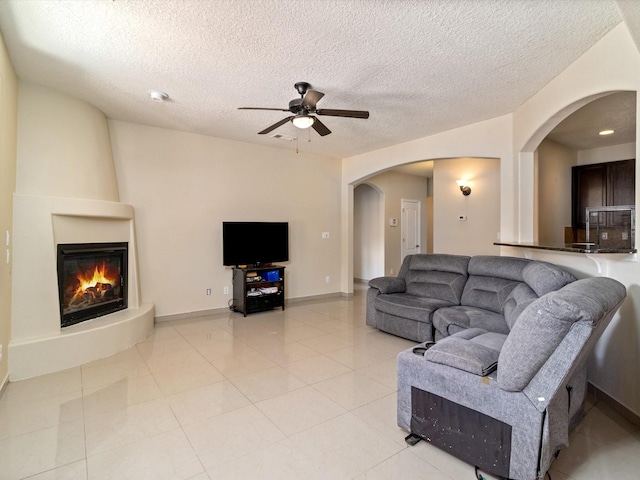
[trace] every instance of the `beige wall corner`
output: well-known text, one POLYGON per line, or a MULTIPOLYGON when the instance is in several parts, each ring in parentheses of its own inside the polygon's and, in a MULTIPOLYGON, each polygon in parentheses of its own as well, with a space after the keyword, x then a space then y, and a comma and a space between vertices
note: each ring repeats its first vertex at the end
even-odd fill
POLYGON ((0 237, 3 244, 0 267, 0 391, 8 377, 8 348, 11 332, 11 294, 12 288, 11 265, 13 209, 13 194, 15 190, 17 143, 17 113, 18 81, 3 40, 0 35, 0 237))

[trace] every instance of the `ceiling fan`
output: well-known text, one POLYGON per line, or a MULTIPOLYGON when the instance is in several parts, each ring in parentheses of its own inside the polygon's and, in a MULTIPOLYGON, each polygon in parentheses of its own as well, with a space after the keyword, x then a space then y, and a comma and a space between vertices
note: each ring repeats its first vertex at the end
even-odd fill
POLYGON ((259 132, 259 134, 266 134, 290 121, 298 128, 306 128, 313 127, 316 132, 322 136, 332 133, 318 118, 310 114, 329 116, 345 117, 367 119, 369 116, 369 111, 328 109, 316 109, 316 104, 324 95, 324 93, 312 89, 310 84, 305 82, 297 82, 295 87, 301 97, 289 101, 289 109, 252 107, 241 107, 238 109, 255 110, 269 110, 290 112, 294 114, 285 118, 274 124, 259 132))

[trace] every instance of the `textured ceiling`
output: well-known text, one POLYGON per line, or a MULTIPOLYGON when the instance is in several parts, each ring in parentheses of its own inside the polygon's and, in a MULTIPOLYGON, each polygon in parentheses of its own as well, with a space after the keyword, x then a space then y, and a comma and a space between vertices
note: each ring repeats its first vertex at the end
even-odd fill
POLYGON ((145 0, 129 1, 4 1, 0 2, 0 28, 19 78, 61 90, 95 105, 111 118, 291 149, 296 145, 256 133, 288 115, 284 112, 236 110, 243 106, 287 108, 288 101, 298 96, 292 84, 304 80, 326 94, 317 108, 370 110, 369 120, 327 117, 321 119, 334 133, 322 138, 313 131, 299 131, 289 123, 272 132, 300 136, 300 150, 343 158, 512 112, 570 64, 623 19, 614 0, 524 0, 320 1, 316 0, 194 1, 145 0), (149 101, 148 90, 161 89, 171 96, 171 102, 156 103, 149 101))
POLYGON ((547 138, 567 146, 575 150, 584 150, 621 144, 635 142, 636 138, 636 92, 619 92, 596 100, 583 107, 558 124, 547 138), (614 129, 614 135, 600 136, 598 132, 606 129, 614 129))

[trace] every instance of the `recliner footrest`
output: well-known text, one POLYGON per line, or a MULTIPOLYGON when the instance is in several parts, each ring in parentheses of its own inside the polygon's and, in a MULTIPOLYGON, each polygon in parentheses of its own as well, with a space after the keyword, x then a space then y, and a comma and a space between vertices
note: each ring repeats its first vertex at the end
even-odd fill
POLYGON ((470 464, 476 465, 484 471, 509 479, 511 452, 511 440, 512 426, 482 413, 427 391, 412 386, 411 391, 411 433, 421 437, 430 443, 470 464))

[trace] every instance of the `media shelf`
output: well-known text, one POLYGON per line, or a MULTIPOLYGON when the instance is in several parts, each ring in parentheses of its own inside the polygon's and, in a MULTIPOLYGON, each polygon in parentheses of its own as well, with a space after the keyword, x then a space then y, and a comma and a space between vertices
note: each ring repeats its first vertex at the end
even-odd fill
POLYGON ((269 310, 279 307, 285 310, 285 280, 284 273, 285 267, 279 266, 273 266, 269 267, 249 267, 245 268, 233 267, 233 311, 244 313, 245 318, 247 314, 269 310))

